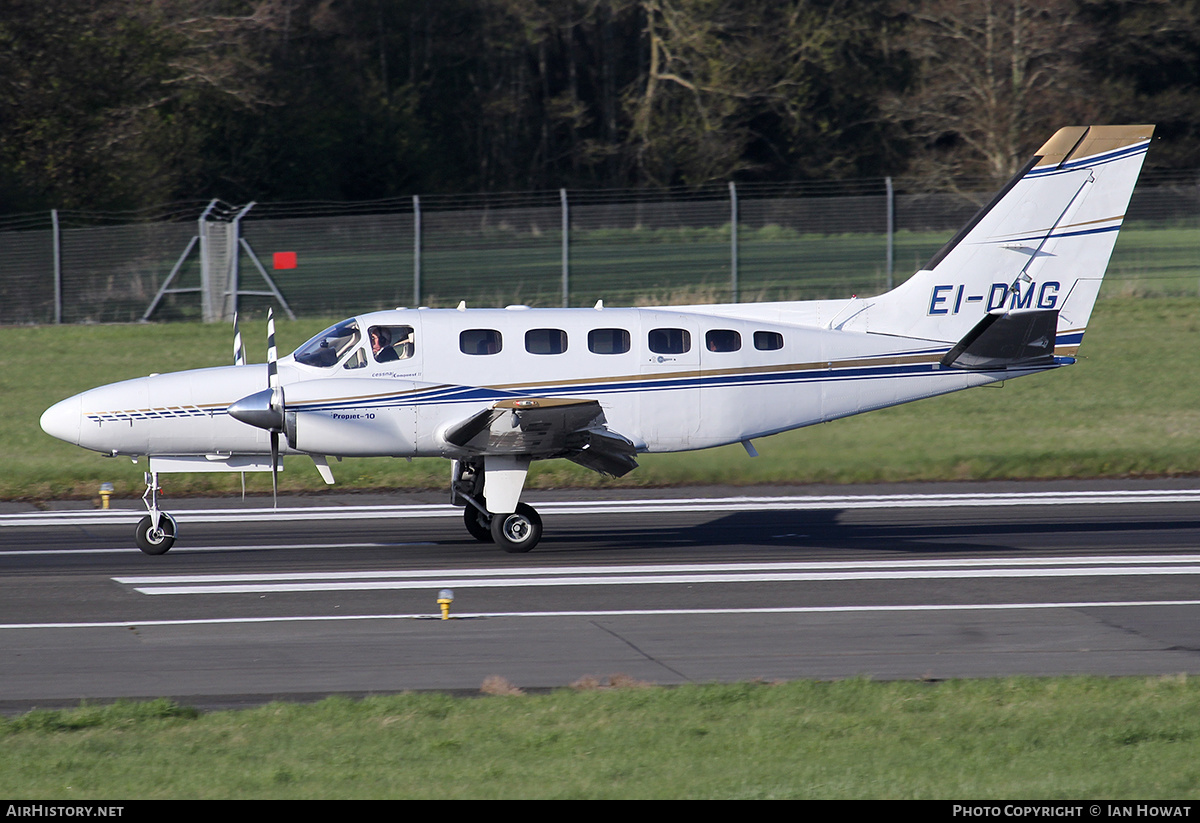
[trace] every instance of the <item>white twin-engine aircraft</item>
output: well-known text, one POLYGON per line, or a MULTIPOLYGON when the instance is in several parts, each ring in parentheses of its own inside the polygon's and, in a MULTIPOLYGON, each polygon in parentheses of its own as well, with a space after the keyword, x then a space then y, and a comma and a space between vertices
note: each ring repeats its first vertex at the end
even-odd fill
POLYGON ((929 263, 898 288, 874 298, 650 308, 504 309, 400 309, 356 316, 325 330, 276 363, 271 333, 267 364, 221 367, 145 377, 96 388, 53 405, 41 416, 42 429, 55 437, 109 455, 148 456, 146 515, 136 528, 136 542, 147 554, 164 554, 176 540, 176 521, 157 506, 159 472, 278 470, 280 454, 308 454, 330 484, 329 456, 445 457, 451 459, 451 502, 463 507, 466 531, 509 552, 528 552, 542 537, 541 517, 520 499, 529 463, 535 459, 565 458, 606 475, 621 476, 635 468, 637 453, 693 450, 741 442, 753 457, 752 439, 885 407, 1073 364, 1153 131, 1153 126, 1064 127, 929 263))

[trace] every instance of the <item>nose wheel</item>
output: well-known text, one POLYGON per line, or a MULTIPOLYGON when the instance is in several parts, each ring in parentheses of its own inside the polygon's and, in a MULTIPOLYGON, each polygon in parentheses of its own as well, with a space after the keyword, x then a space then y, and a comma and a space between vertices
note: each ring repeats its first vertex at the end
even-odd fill
POLYGON ((151 515, 147 515, 140 520, 135 530, 135 540, 139 548, 145 553, 151 555, 158 555, 165 554, 172 546, 175 540, 176 530, 176 522, 172 516, 164 512, 159 512, 157 528, 151 515))
POLYGON ((135 529, 135 541, 141 551, 150 555, 163 555, 173 546, 177 532, 177 523, 171 515, 158 509, 157 497, 160 490, 156 472, 145 472, 144 477, 147 488, 143 498, 149 513, 139 521, 135 529))

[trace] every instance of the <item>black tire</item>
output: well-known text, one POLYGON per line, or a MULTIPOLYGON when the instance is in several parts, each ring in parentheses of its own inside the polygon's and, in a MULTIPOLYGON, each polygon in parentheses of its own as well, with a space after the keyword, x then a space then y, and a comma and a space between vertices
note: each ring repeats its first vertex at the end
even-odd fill
POLYGON ((481 512, 472 505, 466 504, 464 511, 464 524, 469 534, 478 541, 489 543, 493 541, 490 525, 491 518, 481 512))
POLYGON ((542 521, 537 512, 527 504, 519 503, 514 514, 492 514, 490 529, 494 542, 507 553, 524 553, 529 551, 539 542, 542 532, 542 521))
POLYGON ((159 530, 152 530, 152 518, 148 515, 140 520, 135 530, 135 540, 140 550, 148 555, 161 555, 166 553, 173 545, 176 535, 176 523, 170 515, 165 513, 160 513, 159 522, 159 530))

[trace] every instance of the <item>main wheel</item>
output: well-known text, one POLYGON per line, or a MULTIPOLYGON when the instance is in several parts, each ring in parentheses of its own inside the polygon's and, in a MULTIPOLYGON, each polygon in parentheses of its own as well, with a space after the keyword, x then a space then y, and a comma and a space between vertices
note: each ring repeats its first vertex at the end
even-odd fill
POLYGON ((481 542, 492 542, 493 538, 490 527, 490 518, 468 503, 464 510, 464 523, 467 531, 472 537, 481 542))
POLYGON ((172 546, 175 540, 176 532, 176 523, 170 515, 164 512, 159 515, 159 529, 152 528, 152 518, 149 514, 140 520, 135 530, 135 540, 139 548, 145 553, 151 555, 160 555, 166 553, 172 546))
POLYGON ((542 521, 537 512, 527 504, 519 503, 514 513, 492 515, 490 529, 493 541, 507 553, 522 553, 530 551, 539 541, 542 533, 542 521))

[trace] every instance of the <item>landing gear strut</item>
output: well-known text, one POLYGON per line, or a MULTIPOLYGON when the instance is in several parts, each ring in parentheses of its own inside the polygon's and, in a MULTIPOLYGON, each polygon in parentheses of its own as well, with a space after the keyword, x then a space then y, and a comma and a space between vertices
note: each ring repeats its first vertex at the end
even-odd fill
POLYGON ((493 542, 506 553, 522 553, 530 551, 540 540, 542 533, 542 521, 535 509, 524 503, 516 503, 515 511, 507 513, 489 512, 483 492, 485 476, 481 462, 455 461, 452 471, 451 497, 453 505, 464 505, 464 524, 469 534, 480 542, 493 542))
POLYGON ((144 475, 147 489, 142 498, 147 506, 149 514, 141 519, 135 529, 135 540, 140 550, 149 555, 163 555, 173 546, 177 531, 177 523, 171 515, 158 509, 157 494, 160 489, 158 485, 156 472, 146 472, 144 475))

